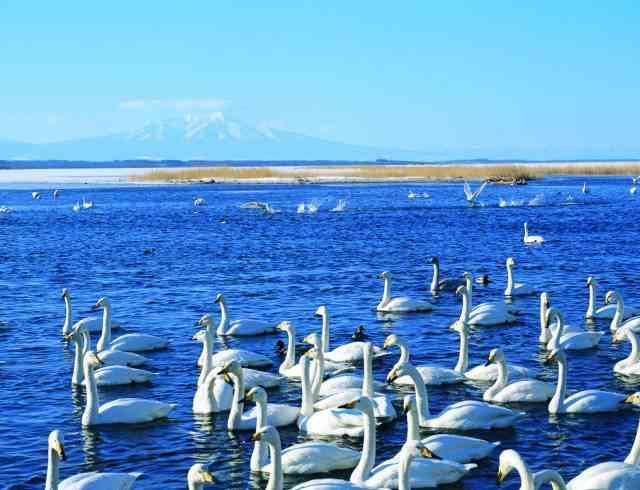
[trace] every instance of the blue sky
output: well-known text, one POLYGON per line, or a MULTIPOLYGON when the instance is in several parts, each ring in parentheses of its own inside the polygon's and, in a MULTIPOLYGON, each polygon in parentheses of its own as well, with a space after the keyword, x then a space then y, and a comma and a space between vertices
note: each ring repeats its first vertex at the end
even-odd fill
POLYGON ((579 153, 589 150, 639 157, 640 71, 640 4, 636 2, 539 1, 525 2, 303 2, 194 2, 29 2, 0 0, 0 18, 3 32, 0 41, 0 140, 53 141, 137 128, 146 121, 219 110, 249 123, 264 124, 338 141, 392 148, 465 151, 485 148, 489 156, 498 156, 503 148, 518 149, 526 156, 551 148, 579 153))

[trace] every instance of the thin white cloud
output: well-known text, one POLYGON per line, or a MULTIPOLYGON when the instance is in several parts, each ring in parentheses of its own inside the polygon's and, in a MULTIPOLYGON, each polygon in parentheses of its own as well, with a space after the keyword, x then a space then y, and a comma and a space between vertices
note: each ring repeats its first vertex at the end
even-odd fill
POLYGON ((123 101, 119 104, 119 108, 123 110, 155 110, 159 109, 168 110, 174 110, 179 112, 183 112, 203 110, 218 110, 223 108, 228 105, 229 101, 223 99, 211 98, 204 98, 202 99, 132 99, 123 101))

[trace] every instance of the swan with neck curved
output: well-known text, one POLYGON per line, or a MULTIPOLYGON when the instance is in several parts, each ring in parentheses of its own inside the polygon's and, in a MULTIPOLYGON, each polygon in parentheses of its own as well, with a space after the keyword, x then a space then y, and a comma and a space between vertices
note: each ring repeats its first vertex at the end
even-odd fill
MULTIPOLYGON (((461 314, 459 320, 473 326, 486 326, 501 325, 515 322, 517 319, 515 315, 516 309, 504 303, 482 303, 474 307, 472 306, 473 288, 473 276, 469 273, 465 271, 464 275, 466 283, 467 300, 467 304, 463 303, 461 314)), ((459 288, 457 294, 461 294, 459 288)))
MULTIPOLYGON (((272 366, 273 362, 267 357, 261 354, 251 351, 243 349, 224 349, 212 355, 212 366, 223 366, 230 362, 235 361, 240 363, 243 367, 258 368, 264 368, 272 366)), ((213 319, 211 314, 204 314, 196 324, 207 329, 212 337, 215 335, 213 319)), ((203 354, 201 354, 197 362, 198 367, 203 365, 203 354)))
POLYGON ((640 341, 638 338, 638 334, 631 329, 625 328, 619 328, 614 335, 612 342, 616 344, 620 343, 625 340, 628 340, 631 345, 631 351, 628 357, 616 363, 613 368, 614 372, 625 375, 633 376, 640 375, 640 341))
POLYGON ((523 243, 526 245, 537 245, 542 244, 544 243, 544 239, 542 236, 538 235, 530 235, 528 231, 528 223, 524 221, 524 230, 523 243))
MULTIPOLYGON (((94 374, 98 386, 107 386, 126 385, 150 382, 156 374, 145 370, 118 365, 109 365, 96 370, 94 374)), ((66 340, 71 341, 75 344, 74 363, 72 377, 72 385, 84 385, 84 372, 82 364, 84 355, 90 348, 90 340, 89 333, 82 322, 78 322, 70 333, 63 338, 66 340)))
MULTIPOLYGON (((100 351, 100 359, 105 366, 124 366, 137 367, 147 363, 147 358, 139 354, 123 351, 110 349, 100 351)), ((91 336, 89 331, 84 327, 85 323, 85 319, 76 322, 73 328, 83 332, 84 342, 88 349, 91 347, 91 336)))
POLYGON ((392 382, 396 378, 407 374, 413 379, 418 407, 419 425, 425 427, 459 430, 469 430, 503 428, 512 426, 526 414, 503 407, 500 407, 483 402, 467 400, 455 403, 443 409, 439 415, 434 416, 430 413, 427 388, 414 366, 409 363, 403 363, 390 372, 387 378, 388 382, 392 382))
POLYGON ((390 313, 399 313, 422 312, 431 311, 434 306, 430 303, 425 301, 415 300, 409 297, 391 297, 391 273, 384 271, 378 277, 384 281, 384 288, 382 297, 376 308, 377 312, 390 313))
POLYGON ((555 470, 544 470, 534 473, 530 470, 520 454, 513 450, 509 449, 504 451, 500 454, 499 461, 499 467, 497 477, 497 483, 499 484, 514 470, 518 473, 521 483, 519 490, 537 490, 547 483, 551 484, 553 490, 565 490, 565 482, 561 475, 555 470))
POLYGON ((133 333, 122 335, 112 340, 111 335, 111 304, 107 297, 103 297, 98 300, 93 308, 94 310, 103 309, 103 323, 100 338, 97 343, 97 352, 104 350, 110 349, 132 352, 140 352, 164 349, 168 346, 168 341, 160 337, 147 334, 133 333))
POLYGON ((487 364, 493 363, 498 366, 498 377, 493 385, 484 392, 483 396, 483 400, 489 402, 505 403, 518 402, 546 402, 554 395, 554 386, 545 382, 533 379, 526 379, 509 383, 509 379, 505 356, 501 349, 494 349, 489 353, 487 364))
MULTIPOLYGON (((640 309, 624 304, 612 304, 605 302, 604 306, 596 308, 596 292, 597 280, 592 276, 588 276, 586 283, 589 294, 588 305, 585 318, 590 319, 602 319, 613 320, 616 313, 619 313, 618 317, 620 321, 640 314, 640 309)), ((618 297, 621 298, 621 296, 618 292, 618 297)))
POLYGON ((137 398, 121 398, 100 405, 97 387, 95 380, 94 368, 102 363, 93 351, 88 351, 84 357, 83 364, 87 397, 85 409, 82 416, 82 426, 89 426, 108 424, 136 424, 148 422, 167 417, 176 405, 152 400, 137 398))
POLYGON ((192 406, 193 413, 204 414, 209 414, 229 410, 231 406, 233 398, 233 389, 231 385, 224 381, 224 377, 220 372, 222 368, 217 366, 212 366, 210 351, 211 353, 212 339, 211 334, 205 329, 195 333, 191 340, 200 341, 203 345, 204 361, 198 379, 196 392, 193 399, 192 406))
POLYGON ((551 339, 546 345, 546 349, 550 351, 558 349, 562 349, 566 351, 571 350, 580 350, 591 349, 597 346, 604 332, 600 331, 571 331, 565 333, 565 329, 563 317, 561 313, 558 309, 552 307, 547 312, 547 326, 550 322, 551 318, 555 318, 555 326, 551 339))
POLYGON ((76 474, 59 482, 59 470, 60 460, 66 461, 66 454, 63 437, 59 430, 54 430, 49 434, 48 441, 48 459, 45 486, 45 490, 106 490, 110 489, 127 490, 133 487, 136 479, 141 476, 141 473, 109 473, 89 472, 76 474))
MULTIPOLYGON (((71 302, 72 297, 68 288, 63 288, 61 296, 65 303, 65 318, 62 329, 62 335, 64 336, 71 333, 74 324, 73 319, 73 312, 71 302)), ((87 317, 83 319, 86 321, 85 326, 92 333, 97 333, 101 332, 102 326, 102 320, 98 317, 87 317)), ((120 325, 112 324, 113 329, 119 328, 120 325)))
POLYGON ((524 296, 534 294, 536 293, 535 289, 531 286, 524 283, 518 283, 514 282, 513 273, 513 269, 517 266, 515 259, 512 257, 508 257, 506 261, 507 275, 507 286, 504 292, 504 297, 524 296))
MULTIPOLYGON (((550 306, 549 294, 543 291, 540 295, 540 320, 541 332, 539 338, 540 343, 547 344, 550 342, 558 327, 557 322, 550 325, 548 313, 550 306)), ((566 334, 572 332, 584 332, 587 331, 581 328, 563 324, 563 333, 566 334)))
POLYGON ((548 363, 555 361, 558 363, 558 381, 554 395, 550 402, 548 407, 549 413, 596 413, 617 411, 622 409, 627 395, 617 393, 599 390, 586 390, 575 393, 567 398, 566 396, 567 376, 567 362, 565 352, 561 349, 550 352, 545 362, 548 363))
POLYGON ((205 465, 198 463, 192 465, 187 474, 187 482, 188 490, 203 490, 204 487, 215 483, 215 479, 210 465, 205 465))
POLYGON ((610 291, 606 293, 605 302, 607 304, 615 303, 616 310, 611 322, 610 327, 611 332, 615 333, 618 329, 623 328, 631 329, 638 333, 640 332, 640 317, 633 317, 628 319, 623 322, 624 315, 627 310, 621 295, 618 291, 610 291))
MULTIPOLYGON (((256 406, 243 414, 244 405, 245 387, 243 370, 241 366, 238 362, 232 361, 220 370, 220 374, 226 374, 232 379, 234 387, 233 398, 229 414, 227 426, 229 431, 244 430, 255 430, 259 410, 256 406)), ((268 404, 266 418, 268 425, 281 426, 285 426, 295 423, 300 412, 299 408, 283 404, 268 404)))
POLYGON ((222 293, 218 293, 215 299, 215 303, 219 305, 221 314, 220 321, 216 331, 217 335, 222 336, 252 336, 276 332, 276 324, 248 319, 242 319, 230 320, 228 310, 222 293))
POLYGON ((451 291, 455 292, 458 287, 465 284, 464 278, 457 279, 453 278, 448 278, 440 279, 440 266, 438 257, 432 256, 429 261, 433 268, 433 274, 430 286, 430 291, 435 294, 439 291, 451 291))

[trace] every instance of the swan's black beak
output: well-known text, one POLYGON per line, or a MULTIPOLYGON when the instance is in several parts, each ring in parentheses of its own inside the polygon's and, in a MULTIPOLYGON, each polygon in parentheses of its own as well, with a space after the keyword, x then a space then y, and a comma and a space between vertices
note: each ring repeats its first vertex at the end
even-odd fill
POLYGON ((349 409, 354 409, 358 401, 358 399, 355 400, 351 401, 338 406, 338 408, 349 409))
POLYGON ((105 365, 104 361, 100 358, 99 353, 96 353, 96 359, 98 360, 99 364, 100 365, 104 366, 105 365))
POLYGON ((485 367, 489 366, 493 362, 492 358, 488 358, 485 362, 484 365, 485 367))
POLYGON ((396 371, 393 371, 389 373, 386 379, 387 384, 391 384, 399 377, 396 371))
POLYGON ((60 459, 61 457, 62 461, 66 461, 66 454, 65 450, 64 445, 63 443, 60 443, 59 447, 60 459))
POLYGON ((443 459, 436 454, 428 448, 424 446, 420 448, 420 453, 421 457, 426 458, 439 460, 443 459))

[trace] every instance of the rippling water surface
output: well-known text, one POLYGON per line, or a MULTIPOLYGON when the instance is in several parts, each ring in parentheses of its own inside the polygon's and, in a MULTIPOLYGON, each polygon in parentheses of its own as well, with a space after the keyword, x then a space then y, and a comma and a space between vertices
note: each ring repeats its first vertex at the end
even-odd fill
MULTIPOLYGON (((89 470, 144 472, 135 488, 184 488, 186 472, 195 461, 216 460, 217 488, 264 488, 267 482, 249 476, 250 433, 227 433, 224 413, 209 419, 195 418, 190 410, 197 377, 195 362, 201 345, 191 341, 194 321, 207 312, 219 313, 213 302, 215 292, 224 292, 232 317, 253 317, 276 321, 287 319, 296 325, 299 338, 321 326, 312 315, 318 305, 326 304, 330 310, 333 346, 348 341, 357 324, 364 324, 370 339, 379 346, 390 332, 409 338, 414 363, 455 366, 459 336, 445 327, 459 314, 459 301, 450 293, 436 298, 434 312, 384 319, 373 311, 383 287, 375 275, 385 269, 394 273, 393 292, 427 299, 431 270, 427 258, 439 255, 444 274, 488 273, 494 282, 474 289, 474 301, 500 300, 506 281, 504 262, 509 254, 517 259, 516 279, 550 292, 552 302, 563 310, 568 323, 582 325, 587 303, 586 276, 600 278, 599 301, 610 287, 622 290, 628 303, 640 305, 637 200, 628 193, 628 179, 589 179, 591 195, 580 194, 582 180, 550 179, 518 188, 489 186, 482 195, 485 207, 470 209, 463 203, 462 185, 190 186, 65 188, 57 201, 46 190, 41 201, 31 199, 30 190, 19 186, 0 188, 0 203, 16 210, 0 216, 0 482, 11 489, 44 487, 48 433, 56 428, 64 432, 69 460, 61 465, 61 478, 89 470), (71 388, 73 349, 60 340, 64 311, 60 288, 70 287, 77 319, 101 296, 110 297, 116 319, 130 332, 139 331, 167 337, 172 342, 169 350, 150 354, 147 368, 159 374, 155 383, 147 386, 100 389, 101 401, 127 396, 141 396, 179 404, 169 420, 145 426, 82 429, 80 422, 85 393, 71 388), (524 247, 521 242, 522 224, 526 219, 532 233, 545 235, 543 247, 524 247), (266 201, 282 212, 269 216, 238 206, 249 200, 266 201), (95 201, 95 209, 74 214, 71 205, 85 195, 95 201), (321 205, 316 215, 297 214, 297 204, 314 200, 321 205), (539 195, 538 206, 499 206, 499 200, 527 203, 539 195), (407 199, 408 190, 431 193, 432 199, 407 199), (195 209, 190 201, 193 195, 204 196, 208 205, 195 209), (348 201, 344 213, 329 212, 340 198, 348 201)), ((474 433, 520 451, 533 470, 555 467, 568 479, 586 467, 607 460, 623 460, 631 445, 639 417, 633 411, 610 415, 550 417, 544 404, 523 407, 528 415, 514 429, 474 433)), ((541 364, 537 297, 515 300, 524 313, 514 326, 477 329, 471 334, 471 366, 483 362, 490 349, 501 345, 509 360, 533 368, 541 379, 555 382, 556 367, 541 364)), ((630 345, 612 345, 606 322, 595 326, 607 330, 598 349, 569 355, 569 389, 598 388, 627 392, 640 389, 638 381, 621 379, 612 373, 613 362, 626 356, 630 345)), ((428 390, 433 412, 462 399, 480 399, 483 387, 465 384, 428 390)), ((498 450, 463 481, 447 488, 494 489, 498 450)), ((404 419, 378 429, 378 462, 394 454, 405 439, 404 419)), ((267 355, 280 364, 273 345, 280 336, 272 335, 242 340, 216 340, 216 348, 241 346, 267 355)), ((271 401, 300 403, 300 385, 288 382, 268 393, 271 401)), ((382 381, 397 358, 397 352, 374 363, 375 377, 382 381)), ((291 427, 281 431, 285 447, 300 438, 291 427)), ((516 476, 509 478, 502 488, 520 488, 516 476)), ((341 442, 359 448, 358 440, 341 442)), ((286 479, 288 489, 300 480, 286 479)))

